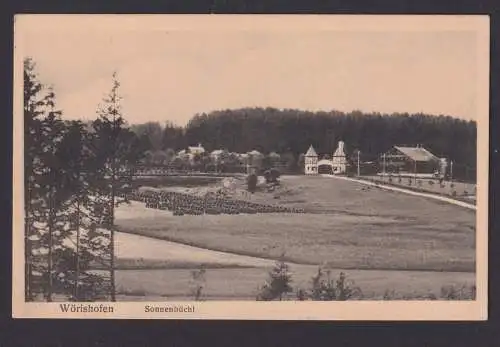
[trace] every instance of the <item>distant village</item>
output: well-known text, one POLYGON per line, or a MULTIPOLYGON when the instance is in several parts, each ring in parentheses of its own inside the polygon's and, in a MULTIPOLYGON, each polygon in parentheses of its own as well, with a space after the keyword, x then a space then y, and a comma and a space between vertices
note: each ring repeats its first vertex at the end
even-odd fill
POLYGON ((284 173, 301 173, 307 175, 327 174, 342 175, 386 175, 413 176, 436 178, 445 178, 452 175, 453 163, 446 158, 440 158, 421 145, 411 146, 393 146, 387 153, 382 153, 376 161, 363 161, 361 152, 357 151, 347 156, 344 141, 339 141, 335 150, 331 153, 318 154, 312 145, 296 158, 287 153, 283 154, 272 152, 265 154, 255 149, 246 153, 237 153, 222 149, 218 149, 208 152, 201 143, 195 146, 190 146, 176 153, 172 151, 168 154, 163 153, 159 156, 148 152, 143 162, 143 167, 138 169, 139 175, 142 170, 173 171, 185 171, 243 173, 258 173, 268 169, 275 168, 284 173))

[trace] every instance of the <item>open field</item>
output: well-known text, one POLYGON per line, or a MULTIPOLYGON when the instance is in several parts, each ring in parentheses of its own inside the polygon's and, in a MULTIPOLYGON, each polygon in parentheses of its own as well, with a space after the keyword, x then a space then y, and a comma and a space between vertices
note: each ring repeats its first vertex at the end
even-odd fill
POLYGON ((439 180, 432 178, 417 178, 417 184, 415 184, 414 178, 402 177, 401 182, 397 176, 388 177, 390 176, 372 175, 374 176, 362 176, 361 178, 395 186, 403 188, 412 189, 419 191, 432 193, 452 197, 475 204, 476 198, 476 185, 472 183, 456 182, 444 181, 442 185, 440 185, 439 180), (408 185, 409 181, 411 181, 411 185, 408 185))
MULTIPOLYGON (((441 287, 449 285, 460 286, 464 284, 472 285, 476 282, 473 273, 451 273, 421 272, 348 270, 348 279, 353 280, 355 285, 361 288, 364 299, 371 300, 383 299, 387 291, 393 291, 403 299, 424 297, 432 294, 439 298, 441 287)), ((185 269, 170 269, 168 270, 137 270, 117 271, 116 276, 118 285, 117 290, 118 297, 123 301, 147 300, 152 301, 177 300, 192 300, 190 293, 193 287, 193 283, 190 271, 185 269)), ((265 282, 267 278, 268 268, 247 268, 243 269, 208 269, 206 272, 202 298, 208 300, 255 300, 259 289, 265 282)), ((316 274, 317 268, 313 266, 291 266, 293 293, 288 294, 291 299, 295 298, 297 288, 309 290, 311 286, 311 278, 316 274)), ((332 278, 337 278, 341 270, 332 270, 332 278)))
MULTIPOLYGON (((128 259, 117 273, 119 300, 179 300, 190 299, 191 271, 202 265, 207 270, 203 293, 207 300, 254 300, 259 287, 265 282, 269 270, 283 252, 293 271, 294 288, 310 289, 310 281, 319 265, 332 269, 334 277, 342 270, 361 288, 366 299, 382 298, 386 292, 394 290, 399 296, 417 298, 431 294, 438 296, 441 287, 448 285, 475 284, 475 212, 443 202, 375 188, 368 188, 360 183, 323 177, 289 176, 282 178, 282 187, 270 193, 263 189, 247 198, 255 202, 282 204, 307 209, 306 214, 292 214, 282 213, 225 215, 175 216, 169 211, 146 208, 143 203, 136 202, 119 208, 116 215, 118 228, 124 233, 117 234, 117 256, 128 259)), ((240 181, 233 194, 239 198, 244 187, 244 181, 240 181)))
MULTIPOLYGON (((311 213, 304 214, 228 215, 209 215, 173 217, 170 212, 146 209, 143 204, 137 203, 121 208, 117 217, 117 224, 121 231, 188 244, 203 248, 257 257, 275 259, 284 252, 287 260, 301 264, 328 264, 337 268, 352 269, 386 269, 442 271, 475 271, 475 213, 455 206, 422 198, 376 189, 365 189, 362 184, 316 177, 297 177, 285 178, 282 190, 272 194, 281 194, 280 203, 309 208, 311 213)), ((251 197, 253 201, 268 201, 270 193, 260 192, 251 197)))

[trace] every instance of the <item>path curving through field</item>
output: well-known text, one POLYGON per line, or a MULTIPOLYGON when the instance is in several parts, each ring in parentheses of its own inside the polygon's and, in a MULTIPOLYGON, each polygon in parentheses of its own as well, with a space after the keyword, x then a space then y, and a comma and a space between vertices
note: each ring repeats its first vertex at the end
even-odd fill
MULTIPOLYGON (((148 237, 120 232, 116 232, 116 249, 118 258, 130 258, 168 261, 173 262, 192 263, 192 269, 197 268, 202 264, 218 264, 218 268, 208 268, 205 292, 206 300, 253 300, 256 294, 255 288, 266 281, 269 269, 275 264, 273 260, 215 251, 148 237), (247 268, 229 268, 235 265, 247 268)), ((360 286, 367 298, 379 300, 388 289, 400 294, 419 295, 431 293, 438 295, 442 286, 450 285, 475 284, 475 273, 462 272, 411 271, 391 270, 353 270, 346 271, 350 279, 360 286)), ((189 293, 191 277, 187 267, 182 269, 150 269, 145 271, 140 269, 123 269, 116 272, 119 291, 119 300, 129 301, 140 300, 156 301, 177 300, 190 300, 189 293), (133 295, 140 292, 140 296, 133 295)), ((317 273, 318 266, 312 265, 303 265, 288 263, 291 267, 294 285, 300 288, 309 288, 311 277, 317 273)), ((335 277, 344 269, 329 269, 335 277)))
POLYGON ((205 249, 174 242, 152 238, 144 236, 120 232, 116 232, 115 237, 115 244, 116 254, 118 258, 157 260, 162 260, 176 262, 187 262, 195 264, 207 263, 225 265, 235 265, 253 267, 266 267, 271 266, 276 262, 272 260, 205 249))
POLYGON ((361 179, 357 179, 348 177, 325 174, 321 176, 330 177, 359 183, 370 186, 374 186, 378 187, 382 189, 394 191, 416 196, 424 197, 442 201, 458 206, 464 207, 475 211, 477 209, 475 205, 464 202, 454 199, 441 196, 435 194, 429 193, 416 192, 411 190, 382 184, 383 183, 375 183, 371 182, 361 179))

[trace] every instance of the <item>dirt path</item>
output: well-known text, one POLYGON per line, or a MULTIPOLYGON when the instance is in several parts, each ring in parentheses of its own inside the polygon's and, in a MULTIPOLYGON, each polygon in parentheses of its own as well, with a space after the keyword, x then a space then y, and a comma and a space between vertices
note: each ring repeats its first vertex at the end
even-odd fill
POLYGON ((372 186, 376 186, 380 188, 393 191, 400 192, 411 195, 424 197, 442 201, 458 206, 464 207, 476 211, 476 205, 471 204, 442 196, 436 195, 437 194, 425 193, 417 192, 401 188, 386 185, 377 183, 374 183, 360 179, 358 179, 347 177, 331 175, 323 175, 323 176, 346 180, 360 183, 366 185, 372 186))
POLYGON ((271 260, 210 250, 191 246, 169 241, 156 239, 143 236, 120 232, 115 233, 116 241, 116 253, 118 258, 128 258, 156 260, 166 260, 176 262, 192 262, 193 264, 210 263, 215 263, 223 265, 235 265, 257 267, 267 267, 272 266, 275 262, 271 260))

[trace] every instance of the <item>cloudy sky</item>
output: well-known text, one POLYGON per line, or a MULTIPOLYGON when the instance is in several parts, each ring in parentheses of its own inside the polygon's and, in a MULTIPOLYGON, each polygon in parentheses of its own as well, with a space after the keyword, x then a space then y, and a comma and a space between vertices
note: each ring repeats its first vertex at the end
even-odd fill
POLYGON ((111 85, 111 74, 116 70, 122 86, 123 107, 126 118, 133 123, 151 120, 164 121, 169 120, 184 125, 194 114, 219 109, 253 106, 322 110, 400 112, 422 112, 447 115, 467 119, 475 119, 477 106, 477 33, 471 30, 446 30, 423 25, 414 25, 412 30, 396 30, 387 24, 375 30, 365 26, 340 26, 334 17, 301 19, 283 17, 259 21, 259 17, 215 16, 187 16, 108 18, 103 16, 43 17, 16 18, 16 46, 21 55, 34 57, 41 82, 54 85, 59 107, 63 109, 66 118, 94 118, 96 107, 111 85))

